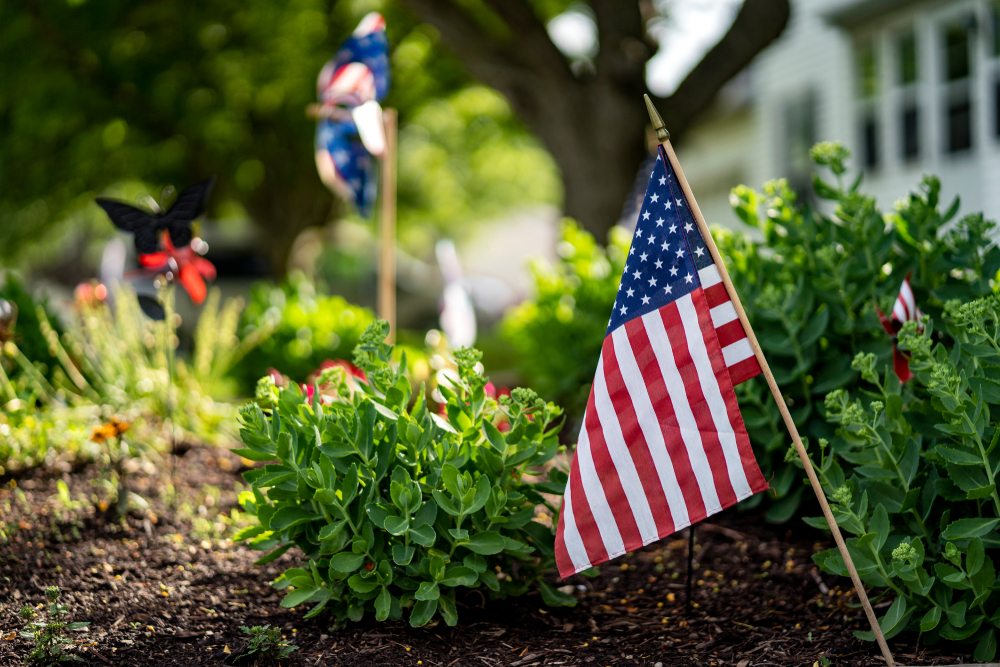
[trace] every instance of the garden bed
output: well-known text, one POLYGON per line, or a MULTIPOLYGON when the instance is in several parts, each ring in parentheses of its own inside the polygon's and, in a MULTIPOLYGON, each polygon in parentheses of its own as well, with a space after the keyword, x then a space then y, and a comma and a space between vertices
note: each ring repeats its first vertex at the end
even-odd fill
MULTIPOLYGON (((155 477, 136 472, 128 483, 149 502, 149 509, 131 512, 125 525, 80 499, 90 498, 101 471, 93 467, 58 478, 36 473, 5 484, 0 491, 0 520, 6 524, 7 542, 0 550, 0 664, 12 664, 27 654, 29 643, 14 632, 24 626, 16 614, 22 605, 42 603, 46 586, 60 585, 72 620, 92 622, 86 633, 75 634, 75 652, 93 665, 216 665, 232 663, 247 643, 240 627, 266 624, 281 627, 287 640, 300 647, 284 665, 430 665, 448 667, 507 665, 526 667, 549 665, 811 665, 823 655, 835 665, 884 665, 875 645, 855 640, 851 631, 868 628, 862 612, 848 605, 856 600, 840 579, 817 572, 811 554, 828 547, 821 534, 800 524, 787 531, 730 511, 697 528, 695 608, 684 615, 686 539, 666 540, 604 566, 600 577, 571 579, 579 604, 574 608, 546 609, 537 594, 488 604, 475 590, 459 598, 459 626, 452 628, 439 621, 417 630, 402 622, 378 624, 369 620, 331 631, 329 616, 305 621, 301 612, 280 607, 281 594, 266 583, 294 561, 291 555, 261 568, 252 563, 260 554, 228 541, 241 461, 227 451, 195 447, 173 461, 174 494, 169 494, 169 471, 155 477), (59 480, 66 482, 71 503, 59 499, 59 480)), ((890 643, 901 664, 948 664, 966 661, 969 655, 943 655, 935 649, 914 646, 915 637, 897 637, 890 643)))

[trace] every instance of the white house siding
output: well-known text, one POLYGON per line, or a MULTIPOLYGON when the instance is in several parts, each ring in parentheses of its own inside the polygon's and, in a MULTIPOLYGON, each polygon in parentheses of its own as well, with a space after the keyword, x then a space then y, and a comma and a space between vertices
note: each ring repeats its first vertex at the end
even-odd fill
POLYGON ((916 188, 924 173, 935 173, 942 178, 944 200, 961 195, 963 213, 982 210, 989 219, 1000 220, 1000 144, 996 130, 996 83, 1000 74, 1000 61, 992 55, 991 0, 953 0, 937 2, 881 2, 896 7, 868 20, 848 21, 849 28, 836 24, 838 12, 861 5, 855 0, 793 0, 793 14, 783 36, 757 58, 732 88, 747 87, 741 103, 733 104, 731 90, 683 136, 676 150, 707 220, 733 227, 740 226, 729 206, 729 190, 741 182, 758 188, 764 181, 794 173, 785 152, 789 122, 786 110, 811 94, 813 102, 813 139, 841 141, 853 151, 852 166, 859 169, 862 153, 854 46, 858 39, 873 37, 881 86, 875 104, 880 132, 878 138, 879 165, 865 174, 865 190, 877 196, 884 210, 890 210, 894 202, 916 188), (972 72, 970 81, 973 110, 973 147, 965 153, 950 155, 945 149, 945 126, 943 94, 943 23, 970 14, 978 17, 972 40, 972 72), (895 79, 895 34, 912 25, 917 36, 918 80, 915 85, 920 117, 920 157, 908 163, 902 157, 898 88, 891 84, 895 79))

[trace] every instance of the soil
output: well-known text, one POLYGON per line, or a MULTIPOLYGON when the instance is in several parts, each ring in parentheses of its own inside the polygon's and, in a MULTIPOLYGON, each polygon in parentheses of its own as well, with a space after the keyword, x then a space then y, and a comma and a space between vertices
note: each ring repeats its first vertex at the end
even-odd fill
MULTIPOLYGON (((377 623, 370 618, 341 630, 330 629, 329 616, 304 621, 300 611, 283 609, 268 582, 294 561, 291 553, 264 567, 252 564, 261 555, 220 536, 231 531, 229 514, 236 505, 241 461, 228 451, 194 447, 168 465, 132 473, 128 485, 149 503, 122 520, 100 510, 102 470, 91 467, 58 477, 39 472, 6 483, 0 491, 0 665, 20 664, 31 645, 17 633, 25 624, 16 614, 23 605, 40 605, 46 586, 59 585, 73 621, 91 621, 85 632, 73 633, 73 652, 91 665, 174 666, 252 664, 252 660, 237 660, 248 644, 240 626, 275 625, 298 650, 280 664, 318 666, 422 665, 446 667, 582 665, 714 666, 797 665, 885 665, 874 644, 857 640, 851 632, 868 628, 847 581, 818 573, 810 555, 828 547, 817 530, 767 526, 760 518, 728 511, 696 527, 694 606, 685 614, 686 539, 665 540, 605 566, 598 578, 575 577, 556 586, 572 585, 579 602, 575 608, 545 608, 537 594, 489 604, 476 591, 459 598, 459 626, 452 628, 440 622, 416 630, 404 622, 377 623), (59 499, 59 481, 70 491, 71 505, 59 499)), ((915 645, 916 638, 902 635, 889 642, 898 663, 934 665, 968 661, 970 657, 915 645)))

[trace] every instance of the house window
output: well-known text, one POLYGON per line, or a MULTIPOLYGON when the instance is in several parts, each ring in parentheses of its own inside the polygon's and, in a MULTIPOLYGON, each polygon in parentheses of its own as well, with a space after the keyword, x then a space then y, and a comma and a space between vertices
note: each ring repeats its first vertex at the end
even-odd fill
POLYGON ((919 114, 916 105, 912 103, 904 106, 902 111, 901 136, 902 155, 903 159, 909 161, 918 158, 920 153, 919 130, 919 114))
POLYGON ((912 161, 920 157, 920 140, 919 107, 917 103, 917 86, 919 77, 917 41, 915 30, 911 28, 896 35, 896 80, 899 93, 896 98, 897 102, 901 156, 904 161, 912 161))
POLYGON ((784 140, 785 168, 791 188, 804 196, 811 191, 812 166, 809 151, 816 141, 815 124, 815 96, 812 91, 808 91, 786 101, 783 108, 782 121, 784 140))
POLYGON ((877 168, 879 164, 878 139, 878 123, 873 112, 862 117, 860 130, 862 150, 862 157, 864 168, 873 169, 877 168))
POLYGON ((905 86, 916 82, 918 78, 917 51, 916 46, 916 36, 914 30, 910 29, 901 34, 898 39, 897 48, 898 57, 897 80, 900 85, 905 86))
POLYGON ((869 38, 859 41, 856 50, 856 60, 858 75, 858 95, 863 99, 874 98, 878 93, 878 71, 874 40, 869 38))
POLYGON ((945 101, 944 99, 945 143, 945 150, 951 154, 971 149, 973 138, 972 134, 973 114, 970 79, 971 71, 971 49, 970 28, 972 24, 972 18, 968 17, 945 25, 943 32, 945 101))

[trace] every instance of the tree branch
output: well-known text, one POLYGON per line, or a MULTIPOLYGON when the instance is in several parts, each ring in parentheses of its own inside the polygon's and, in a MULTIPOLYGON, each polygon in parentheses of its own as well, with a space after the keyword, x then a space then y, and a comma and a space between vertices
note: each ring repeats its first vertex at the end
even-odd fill
POLYGON ((672 133, 683 131, 699 113, 705 110, 721 87, 751 62, 756 55, 781 34, 789 19, 790 9, 789 0, 746 0, 728 32, 688 75, 673 94, 662 102, 663 115, 668 128, 672 133))

